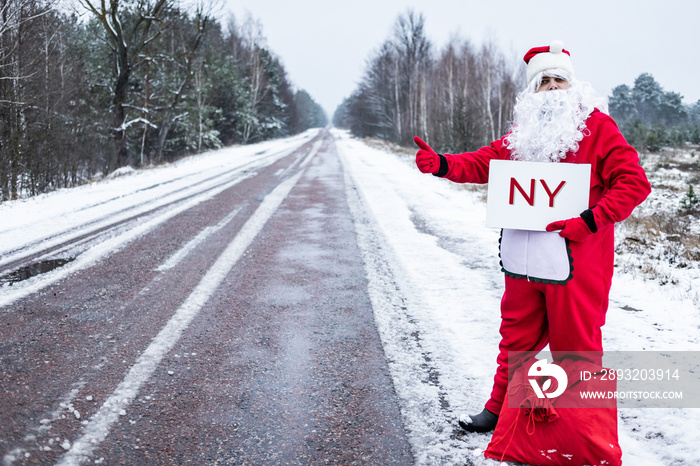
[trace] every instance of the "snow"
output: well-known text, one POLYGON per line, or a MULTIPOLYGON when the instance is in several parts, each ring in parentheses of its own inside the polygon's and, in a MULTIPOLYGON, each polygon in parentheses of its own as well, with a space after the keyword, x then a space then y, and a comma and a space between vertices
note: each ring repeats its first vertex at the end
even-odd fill
POLYGON ((240 211, 240 209, 235 209, 216 225, 207 227, 183 246, 183 247, 172 255, 167 261, 157 268, 158 271, 166 271, 175 267, 192 251, 200 244, 202 243, 210 236, 226 226, 240 211))
MULTIPOLYGON (((409 155, 373 147, 338 130, 332 130, 345 171, 347 200, 355 221, 358 243, 362 252, 375 319, 400 402, 404 422, 417 464, 498 464, 482 457, 491 435, 457 435, 456 420, 464 413, 479 413, 490 393, 499 341, 500 303, 504 282, 498 261, 498 230, 485 228, 485 189, 468 188, 418 172, 409 155)), ((103 224, 111 234, 93 240, 88 248, 79 244, 62 254, 79 257, 56 270, 13 285, 0 285, 0 312, 12 312, 11 302, 98 261, 159 225, 163 219, 206 199, 282 156, 318 133, 316 129, 291 138, 210 152, 165 166, 140 170, 126 169, 110 179, 31 198, 0 204, 0 276, 8 272, 6 264, 31 252, 40 252, 103 224), (110 227, 119 220, 128 222, 122 230, 110 227), (148 213, 157 206, 158 214, 148 213)), ((657 277, 667 277, 666 283, 639 268, 651 259, 627 250, 619 254, 604 334, 605 351, 698 351, 700 320, 698 291, 700 276, 696 262, 680 270, 663 261, 660 253, 654 263, 657 277)), ((619 410, 619 433, 624 465, 695 465, 700 451, 700 409, 623 408, 619 410)), ((138 376, 113 395, 109 419, 124 413, 142 381, 138 376)), ((102 439, 104 425, 87 424, 84 429, 94 435, 72 441, 56 439, 57 444, 69 451, 90 439, 102 439)), ((656 209, 679 200, 662 192, 654 194, 640 209, 656 209)), ((683 186, 682 173, 666 169, 670 185, 683 186)), ((190 250, 183 250, 161 265, 165 271, 190 250)), ((81 417, 66 398, 65 409, 77 419, 81 417)), ((169 347, 161 341, 155 351, 161 356, 169 347)), ((210 228, 221 228, 236 215, 235 210, 229 218, 210 228)), ((63 408, 41 424, 49 427, 63 408)), ((152 371, 159 358, 145 372, 152 371)))

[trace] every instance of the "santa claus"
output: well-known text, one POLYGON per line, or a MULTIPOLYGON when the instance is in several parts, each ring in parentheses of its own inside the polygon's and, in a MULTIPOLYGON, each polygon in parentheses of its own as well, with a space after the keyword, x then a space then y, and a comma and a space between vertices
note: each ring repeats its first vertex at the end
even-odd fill
POLYGON ((460 418, 459 425, 469 432, 488 432, 495 428, 506 393, 509 370, 519 360, 513 355, 541 351, 547 344, 554 354, 563 355, 573 352, 603 353, 601 328, 604 324, 613 272, 614 248, 614 224, 626 218, 650 194, 650 186, 635 149, 626 142, 613 119, 605 113, 604 100, 597 98, 590 85, 575 79, 570 54, 560 41, 553 41, 550 46, 533 48, 524 57, 527 67, 527 88, 519 94, 514 110, 513 127, 507 135, 476 151, 458 154, 438 154, 419 138, 414 138, 420 149, 415 156, 419 170, 460 183, 488 183, 490 159, 502 159, 556 163, 591 164, 589 208, 576 217, 553 222, 543 232, 503 229, 500 250, 502 268, 505 274, 505 291, 501 301, 500 350, 492 393, 481 413, 460 418))

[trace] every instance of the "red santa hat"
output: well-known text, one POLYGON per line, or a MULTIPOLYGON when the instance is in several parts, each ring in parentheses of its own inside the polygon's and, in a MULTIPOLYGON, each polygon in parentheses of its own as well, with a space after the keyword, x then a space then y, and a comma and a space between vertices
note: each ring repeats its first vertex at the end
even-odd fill
POLYGON ((524 56, 524 60, 527 65, 527 82, 529 83, 538 73, 548 69, 552 69, 557 68, 567 70, 573 78, 574 72, 569 52, 563 48, 563 43, 559 40, 553 40, 549 46, 531 48, 524 56))

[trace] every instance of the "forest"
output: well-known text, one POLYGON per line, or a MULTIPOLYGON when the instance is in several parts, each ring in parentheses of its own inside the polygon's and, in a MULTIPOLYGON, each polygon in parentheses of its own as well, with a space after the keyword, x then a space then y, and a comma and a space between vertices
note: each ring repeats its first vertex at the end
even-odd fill
MULTIPOLYGON (((305 90, 294 88, 280 59, 267 47, 260 23, 249 16, 241 21, 231 16, 224 24, 218 19, 213 0, 203 0, 186 10, 173 0, 77 0, 70 9, 57 0, 0 0, 0 201, 30 196, 99 179, 127 166, 144 167, 171 161, 186 155, 233 144, 245 144, 293 134, 329 123, 323 110, 305 90)), ((525 70, 520 57, 506 55, 492 39, 479 46, 458 35, 438 50, 426 35, 424 16, 410 9, 398 16, 387 39, 368 57, 360 84, 333 114, 333 124, 359 137, 375 137, 410 146, 414 135, 423 135, 440 152, 472 151, 508 131, 515 97, 524 86, 525 70)), ((700 143, 700 101, 687 106, 679 93, 664 90, 651 74, 643 73, 630 85, 617 86, 609 97, 609 111, 630 143, 643 152, 700 143)))
POLYGON ((525 78, 525 70, 514 60, 508 59, 492 41, 479 48, 474 47, 470 41, 456 37, 438 53, 426 35, 424 15, 409 10, 397 18, 391 35, 367 61, 365 72, 357 88, 341 105, 333 115, 333 124, 338 127, 350 129, 353 135, 361 137, 378 137, 400 144, 412 144, 414 135, 421 135, 434 143, 437 151, 465 151, 493 140, 507 129, 515 98, 525 78))
MULTIPOLYGON (((355 91, 342 103, 333 116, 334 126, 350 129, 353 135, 360 137, 377 137, 399 144, 410 145, 414 135, 420 135, 430 141, 437 151, 460 152, 474 150, 493 141, 508 130, 516 96, 525 86, 525 68, 521 57, 507 57, 492 40, 477 48, 467 39, 455 37, 438 52, 425 34, 425 17, 409 9, 397 18, 388 39, 368 58, 363 76, 355 91)), ((690 105, 684 105, 680 94, 664 90, 651 74, 643 73, 635 81, 633 87, 626 85, 617 86, 608 97, 610 114, 615 118, 625 136, 638 150, 655 152, 664 147, 684 147, 687 143, 700 144, 700 101, 690 105)))
POLYGON ((125 166, 140 167, 171 161, 185 155, 232 144, 244 144, 289 135, 328 124, 325 112, 306 91, 293 87, 279 58, 267 47, 260 23, 249 16, 240 22, 231 16, 225 24, 218 21, 213 0, 204 0, 188 9, 173 0, 78 0, 70 7, 53 0, 1 0, 0 5, 0 201, 29 196, 102 178, 125 166))

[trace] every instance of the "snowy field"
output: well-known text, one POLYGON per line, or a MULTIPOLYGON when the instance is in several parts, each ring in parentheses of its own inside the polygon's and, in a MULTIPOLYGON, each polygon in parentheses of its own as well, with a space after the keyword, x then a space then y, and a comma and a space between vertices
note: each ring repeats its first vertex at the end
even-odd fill
MULTIPOLYGON (((339 130, 334 132, 347 173, 349 201, 356 217, 357 230, 366 265, 377 322, 394 378, 417 462, 421 464, 498 464, 482 457, 491 435, 454 436, 454 427, 461 412, 478 413, 490 394, 499 337, 499 305, 504 283, 498 260, 498 231, 485 228, 485 205, 483 191, 471 189, 418 172, 411 156, 373 148, 339 130)), ((605 351, 698 351, 699 346, 700 311, 698 307, 700 272, 696 264, 664 273, 673 276, 672 283, 664 283, 630 265, 644 262, 644 255, 625 254, 616 270, 604 334, 605 351)), ((695 465, 700 451, 700 409, 628 408, 619 410, 619 436, 625 465, 695 465)), ((659 196, 651 196, 647 203, 657 209, 665 207, 659 196)))
MULTIPOLYGON (((332 130, 346 174, 346 191, 365 265, 376 321, 400 400, 403 418, 417 464, 499 464, 482 457, 491 435, 456 435, 456 419, 462 412, 473 413, 480 411, 490 392, 499 338, 499 305, 504 283, 498 260, 498 230, 484 228, 485 208, 483 189, 469 189, 419 172, 408 155, 372 147, 342 131, 332 130)), ((109 217, 109 224, 161 203, 166 207, 139 220, 142 232, 127 234, 128 225, 109 231, 85 260, 97 262, 190 204, 204 201, 234 182, 217 176, 222 173, 253 174, 258 166, 282 157, 299 144, 312 138, 318 129, 290 138, 192 156, 173 165, 128 173, 105 181, 0 205, 0 276, 14 256, 27 253, 24 243, 39 251, 53 243, 58 244, 109 217)), ((641 266, 649 256, 621 247, 604 334, 605 351, 699 351, 700 312, 697 305, 700 276, 697 262, 678 269, 663 262, 663 253, 655 257, 655 274, 641 266)), ((619 433, 624 465, 695 465, 700 454, 700 409, 619 409, 619 433)), ((90 266, 76 260, 56 270, 11 286, 0 283, 0 307, 70 274, 71 268, 90 266)), ((641 209, 660 209, 668 203, 654 193, 641 209)), ((74 248, 88 247, 77 241, 74 248)))

